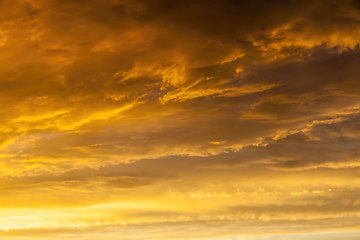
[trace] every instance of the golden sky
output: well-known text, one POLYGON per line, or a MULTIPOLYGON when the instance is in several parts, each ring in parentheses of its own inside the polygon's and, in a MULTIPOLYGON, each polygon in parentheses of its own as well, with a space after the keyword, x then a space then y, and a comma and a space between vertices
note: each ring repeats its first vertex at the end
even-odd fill
POLYGON ((221 240, 356 240, 360 238, 360 78, 360 1, 349 0, 71 0, 0 0, 0 240, 221 240))

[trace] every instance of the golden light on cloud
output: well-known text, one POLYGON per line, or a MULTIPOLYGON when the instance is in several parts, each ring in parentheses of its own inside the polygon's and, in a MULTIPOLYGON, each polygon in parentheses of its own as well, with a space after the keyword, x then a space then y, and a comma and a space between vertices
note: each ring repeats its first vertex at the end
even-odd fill
POLYGON ((360 50, 359 46, 360 2, 356 0, 249 1, 219 0, 87 0, 2 0, 0 4, 0 220, 0 240, 65 239, 92 240, 281 240, 356 240, 360 238, 360 50))

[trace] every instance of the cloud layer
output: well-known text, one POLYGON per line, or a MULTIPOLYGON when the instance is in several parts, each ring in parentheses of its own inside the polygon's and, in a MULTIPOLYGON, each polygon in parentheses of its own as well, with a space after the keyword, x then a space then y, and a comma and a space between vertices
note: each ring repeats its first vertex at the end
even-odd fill
POLYGON ((0 239, 203 239, 307 239, 330 239, 335 236, 350 240, 359 238, 360 210, 360 149, 360 50, 359 46, 360 2, 353 0, 306 1, 260 0, 245 1, 223 0, 176 1, 160 0, 89 0, 85 1, 55 0, 3 0, 0 4, 0 122, 0 239))

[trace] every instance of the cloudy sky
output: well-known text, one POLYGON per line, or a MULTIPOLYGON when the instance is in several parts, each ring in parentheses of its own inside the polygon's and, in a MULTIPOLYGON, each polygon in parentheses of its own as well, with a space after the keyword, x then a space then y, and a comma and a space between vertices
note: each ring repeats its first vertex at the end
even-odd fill
POLYGON ((58 0, 0 0, 0 240, 51 240, 66 239, 89 240, 356 240, 360 235, 360 1, 349 0, 58 0))

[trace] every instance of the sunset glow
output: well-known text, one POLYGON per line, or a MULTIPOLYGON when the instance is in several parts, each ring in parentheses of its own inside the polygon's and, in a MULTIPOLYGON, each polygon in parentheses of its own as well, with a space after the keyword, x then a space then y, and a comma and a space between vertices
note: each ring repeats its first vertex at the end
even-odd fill
POLYGON ((360 240, 360 1, 349 0, 57 0, 0 0, 0 240, 9 240, 244 240, 360 240))

